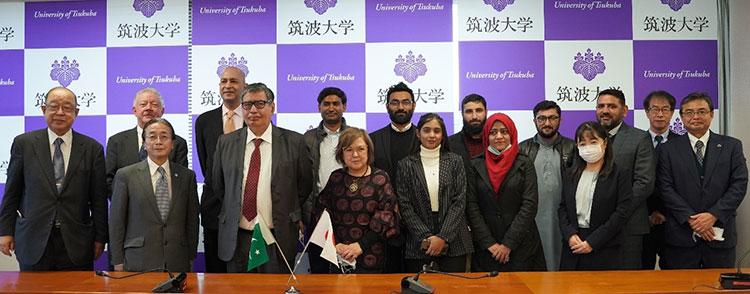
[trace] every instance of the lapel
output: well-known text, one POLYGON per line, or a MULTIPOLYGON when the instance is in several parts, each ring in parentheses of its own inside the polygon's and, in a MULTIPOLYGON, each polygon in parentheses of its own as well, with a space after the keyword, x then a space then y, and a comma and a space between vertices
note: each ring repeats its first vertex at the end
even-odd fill
POLYGON ((701 182, 699 174, 695 163, 696 159, 689 139, 687 135, 683 135, 674 139, 676 143, 680 144, 674 144, 679 157, 679 162, 683 162, 683 166, 694 180, 692 182, 699 186, 701 182))
POLYGON ((76 171, 85 154, 85 150, 82 138, 80 136, 76 131, 72 131, 72 137, 71 148, 68 166, 67 170, 66 170, 62 188, 61 191, 64 191, 68 185, 69 181, 71 180, 72 176, 76 171))
POLYGON ((170 167, 171 173, 170 177, 171 181, 171 187, 170 207, 167 216, 168 221, 175 208, 179 195, 181 195, 178 190, 182 187, 184 187, 183 182, 185 177, 184 173, 178 171, 178 165, 170 161, 170 167), (179 176, 182 175, 182 177, 179 176))
MULTIPOLYGON (((614 137, 613 143, 613 147, 620 149, 625 148, 623 147, 630 145, 634 145, 632 144, 624 144, 629 140, 627 140, 629 130, 629 126, 624 122, 623 121, 620 127, 620 128, 614 137), (615 146, 619 146, 620 147, 615 147, 615 146)), ((622 151, 618 152, 615 152, 615 156, 619 155, 617 154, 622 154, 622 151)))
POLYGON ((711 132, 706 148, 705 153, 704 168, 705 168, 704 175, 704 179, 703 184, 705 185, 710 182, 711 175, 715 168, 717 164, 718 160, 721 156, 722 150, 723 136, 719 135, 715 133, 711 132))
POLYGON ((238 193, 233 193, 230 195, 241 195, 238 197, 242 197, 242 184, 245 179, 243 177, 243 171, 245 163, 244 160, 244 156, 246 147, 246 143, 248 132, 248 128, 243 128, 232 133, 226 135, 228 136, 233 136, 234 143, 237 148, 228 148, 230 153, 236 149, 236 160, 234 160, 234 165, 236 169, 235 173, 236 175, 238 185, 234 188, 237 189, 238 193))
POLYGON ((444 207, 444 210, 447 211, 447 207, 442 204, 450 204, 450 199, 448 199, 452 196, 447 194, 443 191, 450 191, 448 185, 454 182, 450 179, 443 179, 440 177, 441 173, 440 171, 446 171, 452 168, 448 159, 448 156, 444 156, 441 152, 439 159, 438 184, 439 182, 438 193, 438 200, 440 204, 440 207, 444 207))
MULTIPOLYGON (((150 209, 155 219, 156 219, 160 222, 163 222, 156 202, 154 191, 154 187, 151 179, 151 175, 148 163, 147 161, 142 161, 137 163, 138 177, 141 183, 141 187, 145 188, 146 190, 142 195, 149 204, 150 209)), ((174 181, 173 186, 174 188, 174 181)))
POLYGON ((380 146, 376 146, 376 150, 381 149, 385 157, 385 161, 384 166, 388 166, 389 172, 395 171, 396 166, 391 166, 391 156, 390 145, 391 147, 390 141, 390 137, 391 127, 390 122, 383 130, 381 143, 380 146))
MULTIPOLYGON (((282 142, 284 135, 281 129, 271 124, 272 136, 272 159, 271 190, 273 191, 276 183, 278 172, 278 168, 282 160, 282 148, 287 145, 282 142)), ((294 177, 294 175, 291 176, 294 177)))
POLYGON ((37 132, 35 138, 35 147, 33 148, 34 152, 40 163, 42 172, 47 180, 49 185, 55 196, 58 196, 59 194, 56 187, 54 176, 54 168, 52 164, 50 149, 50 144, 48 136, 47 130, 46 128, 37 132))
MULTIPOLYGON (((415 191, 424 191, 428 193, 426 193, 427 199, 427 211, 431 211, 431 207, 429 195, 429 190, 427 184, 425 175, 421 160, 421 156, 418 154, 410 159, 408 160, 412 161, 412 166, 414 169, 416 174, 414 175, 417 177, 417 181, 421 186, 415 191)), ((439 194, 438 198, 440 202, 440 192, 439 194)), ((440 166, 443 163, 439 162, 440 166)), ((440 186, 438 190, 440 191, 440 186)))
POLYGON ((135 127, 126 131, 123 135, 123 141, 121 145, 124 162, 129 163, 134 163, 139 162, 139 154, 140 147, 138 144, 138 138, 137 127, 135 127))
POLYGON ((481 179, 485 189, 481 189, 480 187, 477 187, 476 192, 480 195, 476 195, 477 198, 482 197, 489 197, 493 200, 491 201, 495 206, 495 211, 501 211, 500 207, 495 199, 493 194, 488 195, 484 196, 480 191, 489 191, 490 193, 494 193, 494 190, 489 178, 486 166, 485 165, 485 158, 483 154, 475 158, 481 158, 481 162, 477 160, 478 161, 472 161, 473 168, 477 171, 481 179))

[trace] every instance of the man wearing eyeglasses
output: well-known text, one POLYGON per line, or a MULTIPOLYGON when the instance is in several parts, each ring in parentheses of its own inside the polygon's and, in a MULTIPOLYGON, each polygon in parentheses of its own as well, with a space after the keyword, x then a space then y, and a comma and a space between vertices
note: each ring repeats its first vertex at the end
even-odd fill
POLYGON ((633 270, 641 269, 643 242, 643 236, 649 233, 648 213, 646 200, 651 194, 654 188, 655 176, 655 168, 654 149, 648 132, 630 126, 623 121, 628 113, 624 92, 616 89, 606 89, 597 94, 596 116, 599 123, 608 130, 614 153, 615 165, 630 171, 633 187, 632 206, 629 212, 630 218, 624 229, 622 241, 620 248, 621 257, 620 261, 622 269, 633 270))
POLYGON ((688 134, 672 139, 659 149, 658 181, 666 213, 665 230, 666 244, 664 250, 665 268, 670 269, 725 268, 734 267, 736 245, 737 241, 736 212, 746 193, 748 180, 748 172, 741 142, 735 138, 711 132, 710 127, 714 114, 712 100, 706 93, 691 93, 681 100, 680 115, 688 134))
MULTIPOLYGON (((135 127, 118 133, 110 137, 107 143, 106 164, 106 172, 107 194, 110 199, 112 195, 112 182, 117 171, 121 168, 147 159, 147 154, 142 136, 144 124, 155 118, 161 118, 165 111, 164 101, 160 93, 155 88, 145 88, 138 91, 134 97, 132 111, 138 121, 135 127)), ((169 157, 171 161, 186 167, 188 166, 187 155, 187 141, 180 136, 176 136, 174 143, 174 147, 169 157)))
POLYGON ((254 225, 262 218, 270 229, 282 251, 277 251, 275 245, 270 245, 267 249, 269 261, 253 270, 263 273, 289 273, 286 263, 293 266, 298 238, 304 231, 301 207, 312 189, 312 170, 307 147, 301 134, 275 126, 270 122, 275 109, 274 92, 262 83, 254 83, 246 86, 240 94, 243 120, 247 126, 225 135, 220 136, 216 146, 212 169, 214 193, 218 198, 221 208, 218 221, 219 258, 227 263, 227 273, 247 272, 248 258, 254 225))
MULTIPOLYGON (((395 178, 398 174, 397 167, 400 160, 416 151, 420 144, 416 135, 416 130, 411 121, 416 106, 413 92, 405 83, 401 82, 388 88, 386 99, 386 108, 391 122, 386 126, 370 134, 374 147, 374 166, 387 172, 392 180, 394 192, 397 190, 395 178)), ((403 242, 402 235, 390 240, 386 250, 386 264, 385 272, 392 273, 404 272, 404 256, 399 243, 403 242)))
POLYGON ((137 272, 158 269, 174 272, 187 272, 192 270, 192 265, 197 253, 198 237, 198 200, 195 173, 186 167, 169 161, 175 137, 173 126, 165 119, 157 118, 144 124, 142 136, 148 159, 118 170, 114 179, 109 228, 111 260, 115 270, 137 272))
MULTIPOLYGON (((674 112, 676 101, 673 95, 663 90, 650 92, 643 101, 643 106, 649 121, 649 127, 648 131, 651 137, 653 146, 657 151, 656 162, 658 162, 658 149, 670 140, 675 138, 680 135, 670 130, 669 126, 674 112)), ((655 188, 653 192, 647 199, 648 217, 650 228, 649 234, 645 235, 643 242, 642 269, 653 270, 655 266, 658 255, 660 268, 664 268, 665 258, 663 254, 664 242, 664 224, 665 218, 663 204, 659 193, 659 189, 655 188)))
POLYGON ((19 135, 13 140, 4 196, 0 210, 0 252, 8 256, 15 252, 21 271, 93 270, 93 260, 99 258, 107 241, 107 203, 104 173, 104 152, 100 143, 71 129, 79 111, 75 93, 63 87, 54 87, 45 96, 45 103, 41 108, 48 128, 19 135))
POLYGON ((539 198, 538 211, 535 218, 542 242, 548 271, 556 271, 559 267, 562 247, 557 210, 561 201, 562 185, 562 176, 566 169, 572 165, 576 150, 576 145, 573 140, 563 136, 558 132, 562 120, 560 107, 553 101, 545 100, 535 105, 533 112, 537 134, 531 138, 527 139, 519 144, 519 150, 530 157, 534 162, 537 177, 539 198))

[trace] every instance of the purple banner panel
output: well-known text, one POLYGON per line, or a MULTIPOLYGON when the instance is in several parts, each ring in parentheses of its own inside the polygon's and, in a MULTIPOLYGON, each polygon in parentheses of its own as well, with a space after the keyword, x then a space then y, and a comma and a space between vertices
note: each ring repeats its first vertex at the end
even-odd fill
MULTIPOLYGON (((563 136, 573 139, 575 135, 575 132, 579 125, 584 122, 591 121, 596 121, 596 111, 594 110, 587 111, 577 110, 563 110, 561 115, 562 119, 559 131, 563 136)), ((629 110, 627 115, 624 120, 630 127, 634 126, 634 110, 629 110)))
POLYGON ((25 8, 25 48, 31 48, 95 47, 106 46, 106 0, 91 0, 89 1, 37 2, 27 2, 25 8))
POLYGON ((324 87, 339 87, 347 94, 347 112, 365 112, 365 44, 320 44, 318 45, 278 45, 277 50, 278 69, 277 76, 278 93, 277 112, 295 113, 306 112, 318 112, 317 103, 317 96, 324 87), (304 58, 304 62, 300 62, 300 57, 304 58))
POLYGON ((193 168, 192 168, 196 175, 196 182, 200 183, 204 182, 204 176, 201 167, 198 155, 198 151, 196 143, 196 138, 195 133, 196 135, 195 125, 198 115, 191 115, 193 130, 192 129, 193 134, 192 139, 193 137, 192 144, 193 144, 192 161, 193 168))
POLYGON ((550 0, 544 2, 545 28, 545 40, 621 40, 632 39, 632 5, 631 0, 609 0, 605 1, 593 0, 550 0))
MULTIPOLYGON (((0 202, 1 204, 3 199, 5 188, 5 184, 0 184, 0 202)), ((7 175, 5 174, 1 175, 0 176, 7 177, 7 175)))
POLYGON ((0 50, 0 60, 2 60, 2 68, 0 68, 0 106, 0 115, 24 115, 24 69, 24 50, 0 50))
POLYGON ((122 48, 107 48, 107 91, 108 95, 107 108, 107 114, 128 114, 132 113, 133 100, 137 91, 147 87, 155 88, 160 92, 164 100, 167 113, 188 113, 188 51, 186 46, 174 46, 170 47, 144 47, 122 48))
POLYGON ((685 41, 633 41, 635 106, 643 109, 642 102, 651 91, 660 90, 665 90, 671 93, 677 100, 677 106, 681 100, 691 92, 704 92, 709 94, 716 109, 718 109, 718 79, 717 50, 717 40, 689 40, 685 41))
MULTIPOLYGON (((107 137, 106 134, 106 116, 77 116, 73 125, 73 130, 97 140, 102 146, 105 146, 107 137)), ((25 132, 33 131, 40 129, 47 128, 44 116, 32 116, 34 117, 27 116, 25 119, 25 132)))
MULTIPOLYGON (((481 94, 487 101, 488 109, 511 110, 520 110, 531 109, 538 102, 544 99, 545 78, 544 73, 544 41, 514 41, 512 42, 463 42, 459 43, 460 77, 460 98, 472 93, 481 94)), ((458 99, 459 104, 462 99, 458 99)))
POLYGON ((242 1, 220 0, 194 0, 193 5, 193 30, 192 39, 194 45, 235 44, 271 44, 276 42, 276 1, 264 0, 246 0, 242 1))
MULTIPOLYGON (((388 125, 391 121, 389 117, 388 113, 366 113, 366 131, 369 133, 376 131, 388 125)), ((453 125, 453 112, 442 112, 438 113, 442 118, 446 125, 446 134, 449 136, 454 134, 453 125)), ((412 119, 413 127, 416 127, 418 121, 421 115, 426 113, 414 112, 412 119)))
POLYGON ((417 0, 366 0, 366 36, 367 42, 449 42, 452 38, 452 0, 442 0, 426 2, 417 0), (394 30, 394 25, 399 28, 394 30))

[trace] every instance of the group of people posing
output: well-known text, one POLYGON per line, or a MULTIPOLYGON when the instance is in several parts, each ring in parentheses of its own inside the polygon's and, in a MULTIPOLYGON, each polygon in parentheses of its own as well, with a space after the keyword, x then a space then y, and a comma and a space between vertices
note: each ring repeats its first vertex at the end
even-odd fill
MULTIPOLYGON (((109 137, 105 157, 102 145, 70 128, 78 112, 75 93, 61 86, 48 91, 42 108, 48 128, 19 135, 13 142, 4 198, 0 210, 0 251, 8 256, 14 251, 22 270, 89 270, 108 243, 110 263, 115 270, 140 271, 155 269, 191 271, 196 255, 201 219, 207 272, 247 272, 254 225, 263 220, 278 243, 268 247, 269 261, 252 272, 285 273, 325 210, 331 217, 338 258, 353 266, 356 273, 417 272, 427 267, 447 272, 654 269, 658 255, 660 269, 730 267, 734 264, 737 236, 735 215, 747 189, 747 169, 740 140, 709 131, 715 110, 709 95, 692 92, 680 101, 679 114, 687 134, 679 135, 668 128, 677 103, 670 93, 656 90, 645 97, 643 107, 650 124, 648 132, 627 125, 623 120, 629 113, 622 91, 611 89, 597 93, 596 119, 579 124, 572 139, 558 133, 564 117, 555 101, 540 101, 532 111, 537 134, 520 142, 515 122, 502 111, 489 115, 485 98, 474 93, 461 101, 463 129, 449 137, 442 116, 426 112, 414 126, 411 120, 417 105, 412 90, 403 82, 388 88, 386 104, 391 123, 370 134, 345 122, 347 96, 340 88, 330 87, 321 90, 316 101, 323 121, 303 135, 271 124, 276 102, 273 91, 261 83, 246 84, 243 71, 227 66, 219 80, 223 105, 200 115, 194 125, 195 146, 205 181, 199 203, 194 171, 187 168, 187 144, 162 117, 166 107, 158 91, 149 87, 136 93, 133 106, 138 126, 109 137)), ((342 270, 320 257, 321 249, 310 245, 310 268, 313 273, 336 273, 342 270)))

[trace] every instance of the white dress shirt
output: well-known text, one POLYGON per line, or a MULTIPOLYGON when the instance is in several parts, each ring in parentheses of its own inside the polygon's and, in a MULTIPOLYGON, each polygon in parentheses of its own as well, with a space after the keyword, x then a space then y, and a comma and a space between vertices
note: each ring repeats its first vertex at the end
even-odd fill
POLYGON ((577 220, 579 228, 590 228, 590 220, 594 194, 598 177, 599 171, 588 171, 584 170, 581 175, 578 184, 575 197, 576 197, 576 206, 577 220))
POLYGON ((653 131, 654 130, 649 129, 648 131, 651 136, 653 146, 656 147, 658 143, 655 138, 657 137, 655 136, 661 135, 662 137, 661 145, 667 142, 668 141, 669 129, 667 129, 664 133, 658 134, 653 131))
POLYGON ((318 184, 318 191, 322 191, 327 183, 331 173, 336 170, 343 167, 343 165, 337 162, 335 154, 341 132, 340 128, 335 131, 332 131, 325 127, 323 127, 326 133, 326 135, 321 142, 319 146, 319 153, 318 184))
MULTIPOLYGON (((247 180, 249 164, 251 159, 252 154, 255 149, 255 145, 252 139, 259 138, 263 140, 259 147, 261 159, 256 201, 257 199, 257 216, 262 216, 269 228, 274 228, 272 216, 272 203, 271 184, 272 162, 272 125, 270 124, 261 136, 256 136, 247 126, 247 137, 243 165, 243 178, 240 197, 241 201, 241 206, 244 201, 244 193, 247 180)), ((242 215, 240 219, 239 227, 246 230, 252 230, 256 220, 248 220, 242 215)))
POLYGON ((165 161, 161 166, 152 161, 150 157, 147 157, 147 159, 152 185, 152 189, 155 196, 156 192, 156 186, 159 179, 161 175, 158 171, 158 167, 162 167, 165 171, 165 177, 167 181, 168 187, 168 191, 169 191, 168 195, 171 201, 172 193, 171 172, 170 167, 169 160, 165 161))
POLYGON ((140 147, 141 147, 143 143, 143 139, 142 135, 144 130, 138 125, 136 126, 137 134, 138 145, 138 149, 140 153, 140 147))
POLYGON ((54 142, 58 137, 62 138, 63 142, 60 146, 61 151, 63 155, 64 165, 64 169, 67 174, 67 169, 69 165, 70 156, 71 152, 72 140, 72 129, 67 132, 61 136, 59 136, 49 129, 48 130, 49 143, 50 149, 51 159, 54 160, 55 146, 54 142))
MULTIPOLYGON (((242 108, 241 107, 237 107, 237 108, 233 110, 235 114, 232 118, 235 130, 242 128, 243 124, 242 112, 242 108)), ((225 124, 228 119, 227 114, 229 110, 223 103, 222 106, 222 126, 226 125, 225 124)))
POLYGON ((695 146, 698 140, 703 142, 702 154, 702 158, 705 158, 705 153, 708 146, 708 142, 710 134, 710 131, 706 131, 706 133, 700 138, 698 138, 688 132, 687 134, 690 142, 692 150, 695 154, 696 150, 695 146))

